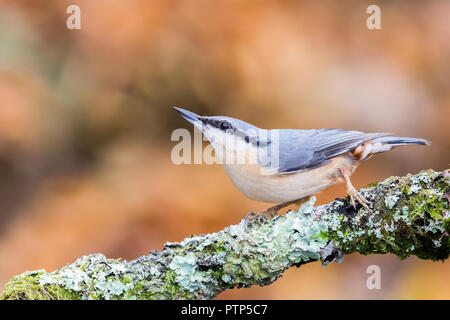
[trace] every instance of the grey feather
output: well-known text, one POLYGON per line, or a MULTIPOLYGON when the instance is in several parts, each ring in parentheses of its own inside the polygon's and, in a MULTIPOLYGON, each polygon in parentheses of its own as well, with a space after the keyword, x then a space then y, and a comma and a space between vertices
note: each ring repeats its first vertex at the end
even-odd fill
MULTIPOLYGON (((288 174, 302 171, 318 167, 326 164, 333 158, 346 153, 354 149, 359 145, 370 140, 388 135, 387 133, 365 133, 357 131, 337 129, 304 130, 282 129, 279 132, 279 153, 277 170, 278 174, 288 174)), ((273 159, 269 164, 273 165, 273 159)), ((267 165, 270 162, 265 161, 267 165)))

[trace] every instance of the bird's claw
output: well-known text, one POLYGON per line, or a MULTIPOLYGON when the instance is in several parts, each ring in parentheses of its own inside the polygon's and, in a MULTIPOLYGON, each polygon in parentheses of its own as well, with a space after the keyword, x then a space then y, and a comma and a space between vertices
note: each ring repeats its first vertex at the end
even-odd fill
POLYGON ((249 223, 255 219, 256 213, 252 211, 248 212, 244 219, 244 229, 247 230, 248 228, 249 223))
POLYGON ((351 182, 348 174, 341 170, 341 176, 344 180, 346 184, 347 193, 349 196, 352 205, 355 210, 356 208, 355 198, 369 213, 373 214, 373 212, 369 207, 366 201, 362 195, 358 192, 351 182))
POLYGON ((248 230, 249 224, 254 221, 256 220, 261 223, 263 219, 268 219, 278 215, 276 210, 272 207, 265 210, 267 211, 261 212, 254 212, 252 211, 248 213, 244 219, 244 226, 245 230, 248 230))
POLYGON ((355 200, 365 208, 369 213, 373 214, 373 212, 369 207, 365 198, 354 188, 348 188, 347 192, 349 196, 352 205, 356 210, 356 205, 355 200))

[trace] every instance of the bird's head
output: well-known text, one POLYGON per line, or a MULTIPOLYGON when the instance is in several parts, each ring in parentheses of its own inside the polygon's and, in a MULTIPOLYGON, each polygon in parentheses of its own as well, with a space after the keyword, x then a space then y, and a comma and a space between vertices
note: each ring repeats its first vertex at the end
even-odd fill
POLYGON ((174 107, 175 110, 179 112, 182 117, 193 124, 197 129, 201 130, 206 138, 208 139, 215 149, 216 155, 220 157, 223 153, 233 157, 242 152, 247 152, 250 150, 258 151, 259 147, 267 145, 267 130, 261 129, 257 127, 238 119, 224 116, 200 116, 194 113, 184 109, 174 107))

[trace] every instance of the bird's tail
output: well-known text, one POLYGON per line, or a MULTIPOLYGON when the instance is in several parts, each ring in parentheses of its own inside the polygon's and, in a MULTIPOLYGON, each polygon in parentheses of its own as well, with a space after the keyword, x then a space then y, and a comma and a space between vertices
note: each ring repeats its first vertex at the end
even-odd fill
POLYGON ((397 146, 401 146, 410 144, 427 145, 431 145, 430 141, 423 139, 417 138, 401 137, 385 136, 384 136, 371 140, 375 143, 379 143, 391 145, 394 147, 397 146))
POLYGON ((430 143, 428 140, 416 138, 402 137, 389 136, 379 136, 374 138, 370 140, 366 143, 357 147, 353 152, 354 158, 358 160, 365 160, 370 158, 373 154, 385 152, 390 150, 395 147, 407 145, 412 144, 425 145, 429 145, 430 143))

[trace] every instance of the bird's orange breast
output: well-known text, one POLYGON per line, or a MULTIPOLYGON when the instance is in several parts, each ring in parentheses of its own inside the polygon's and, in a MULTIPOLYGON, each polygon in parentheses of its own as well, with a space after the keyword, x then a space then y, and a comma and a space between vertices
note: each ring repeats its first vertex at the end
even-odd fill
POLYGON ((351 174, 356 168, 358 164, 350 153, 334 158, 326 164, 320 167, 290 174, 277 174, 271 169, 266 169, 257 164, 223 164, 228 175, 235 186, 250 199, 266 202, 278 203, 296 200, 318 192, 336 183, 340 175, 340 169, 351 174))

